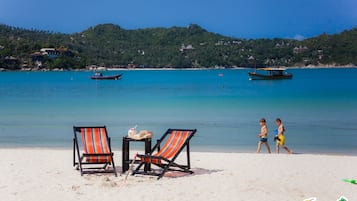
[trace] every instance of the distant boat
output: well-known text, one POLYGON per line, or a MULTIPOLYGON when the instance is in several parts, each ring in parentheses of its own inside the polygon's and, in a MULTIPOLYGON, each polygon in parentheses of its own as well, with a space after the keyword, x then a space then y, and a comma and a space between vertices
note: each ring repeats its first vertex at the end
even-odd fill
POLYGON ((90 76, 91 79, 96 80, 117 80, 121 79, 122 74, 112 75, 105 76, 101 73, 100 72, 96 72, 93 76, 90 76))
POLYGON ((248 72, 250 81, 251 80, 275 80, 288 79, 292 79, 293 75, 286 72, 285 73, 286 69, 284 68, 259 68, 258 71, 252 72, 248 72))

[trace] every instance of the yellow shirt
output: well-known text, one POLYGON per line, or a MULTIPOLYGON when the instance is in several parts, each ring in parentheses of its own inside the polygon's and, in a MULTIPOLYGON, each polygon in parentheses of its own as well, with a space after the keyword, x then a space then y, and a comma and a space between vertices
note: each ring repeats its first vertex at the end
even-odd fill
POLYGON ((279 128, 278 126, 278 137, 280 140, 279 139, 278 144, 283 145, 285 145, 285 139, 284 132, 285 130, 283 124, 280 124, 279 128))

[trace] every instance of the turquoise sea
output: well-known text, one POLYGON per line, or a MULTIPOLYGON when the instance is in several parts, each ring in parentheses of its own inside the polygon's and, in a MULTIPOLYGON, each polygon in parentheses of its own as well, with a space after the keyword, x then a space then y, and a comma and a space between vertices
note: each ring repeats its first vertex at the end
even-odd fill
POLYGON ((294 75, 293 80, 269 81, 248 81, 247 69, 235 70, 165 70, 106 72, 106 74, 124 73, 122 79, 117 81, 97 81, 88 79, 92 72, 0 72, 0 147, 47 147, 72 148, 72 125, 107 125, 114 149, 120 149, 122 136, 126 135, 129 128, 138 125, 138 130, 146 129, 154 132, 154 138, 160 137, 167 128, 198 128, 197 136, 192 139, 192 150, 200 151, 255 152, 258 139, 256 135, 260 132, 259 119, 265 116, 268 124, 270 145, 274 147, 273 138, 275 128, 274 119, 280 117, 285 125, 287 146, 297 153, 357 154, 357 69, 289 69, 294 75))

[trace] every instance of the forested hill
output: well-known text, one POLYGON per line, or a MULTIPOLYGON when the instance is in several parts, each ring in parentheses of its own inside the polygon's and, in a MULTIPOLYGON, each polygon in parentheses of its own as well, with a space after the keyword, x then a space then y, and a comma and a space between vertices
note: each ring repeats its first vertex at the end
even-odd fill
POLYGON ((357 65, 357 28, 333 35, 322 34, 320 36, 299 41, 290 39, 244 39, 228 37, 209 32, 197 25, 193 24, 187 27, 155 28, 128 30, 112 24, 105 24, 92 27, 80 33, 69 34, 55 33, 47 31, 22 29, 0 24, 0 68, 9 69, 18 69, 22 67, 58 68, 83 68, 88 65, 111 66, 162 67, 208 67, 221 66, 228 67, 237 66, 250 67, 255 65, 260 66, 298 66, 331 64, 336 65, 357 65), (39 51, 43 48, 50 48, 55 49, 55 56, 39 51))

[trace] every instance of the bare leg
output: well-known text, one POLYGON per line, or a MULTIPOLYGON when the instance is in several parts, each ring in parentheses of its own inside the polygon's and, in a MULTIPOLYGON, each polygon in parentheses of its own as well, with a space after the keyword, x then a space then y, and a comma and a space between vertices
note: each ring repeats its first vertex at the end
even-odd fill
POLYGON ((268 152, 269 153, 271 153, 271 150, 269 145, 268 142, 263 143, 266 145, 268 152))
POLYGON ((258 143, 258 147, 256 152, 259 153, 260 153, 261 147, 262 142, 260 140, 258 143))
POLYGON ((280 148, 278 143, 276 143, 276 153, 279 154, 279 148, 280 148))
POLYGON ((289 147, 284 146, 282 147, 290 154, 294 153, 288 148, 289 147))

